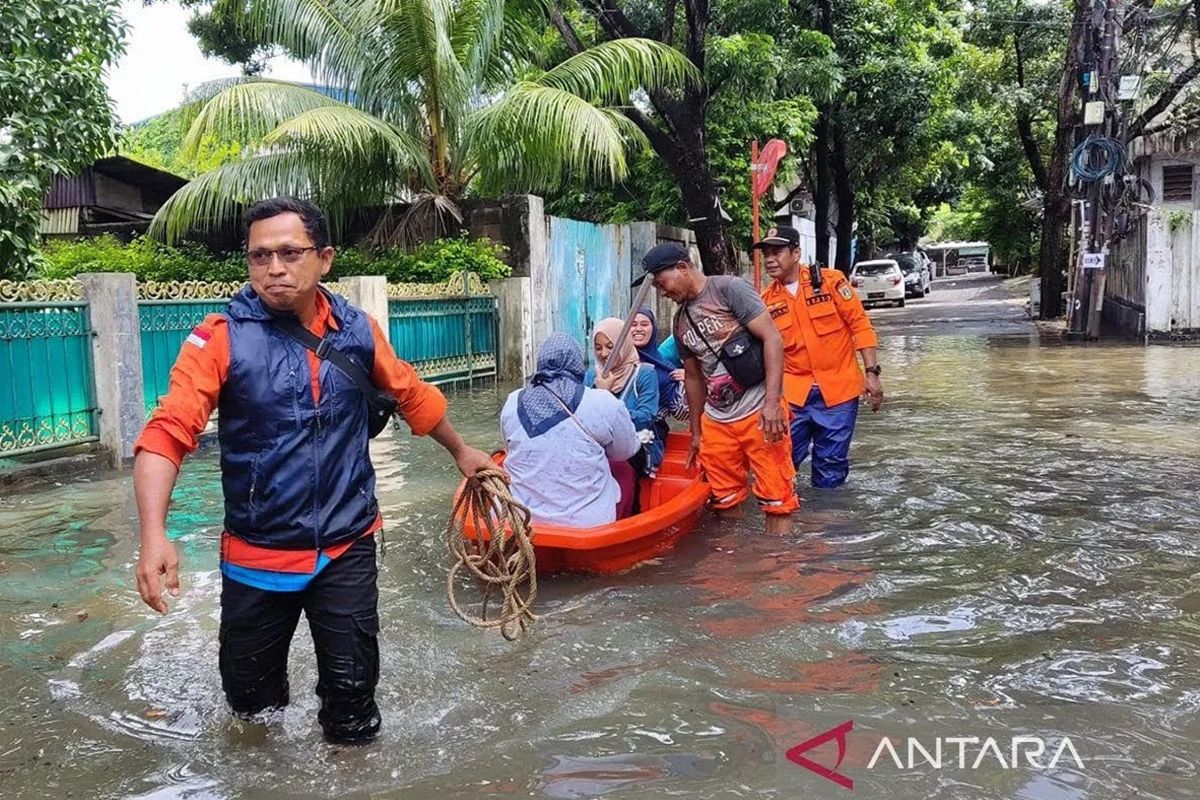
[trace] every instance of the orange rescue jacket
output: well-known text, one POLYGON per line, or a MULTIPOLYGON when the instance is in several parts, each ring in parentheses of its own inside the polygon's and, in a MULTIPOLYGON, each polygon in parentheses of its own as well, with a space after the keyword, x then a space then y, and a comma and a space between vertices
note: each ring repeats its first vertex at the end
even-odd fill
POLYGON ((861 302, 843 273, 834 269, 823 269, 820 294, 814 293, 807 266, 801 265, 800 284, 796 298, 778 281, 773 281, 761 292, 764 302, 784 341, 784 366, 783 389, 785 398, 791 405, 804 406, 814 383, 819 387, 825 404, 830 407, 850 400, 860 395, 864 388, 864 379, 856 355, 857 350, 878 346, 877 338, 861 302))

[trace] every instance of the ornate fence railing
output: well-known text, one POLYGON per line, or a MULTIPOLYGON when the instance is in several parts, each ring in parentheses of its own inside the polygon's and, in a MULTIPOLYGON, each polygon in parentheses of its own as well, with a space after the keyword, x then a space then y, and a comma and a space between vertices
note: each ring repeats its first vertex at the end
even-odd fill
POLYGON ((0 458, 94 441, 98 438, 88 309, 76 282, 43 281, 14 284, 0 283, 0 377, 0 458))
MULTIPOLYGON (((0 282, 0 458, 73 444, 98 440, 90 319, 81 284, 71 281, 0 282)), ((430 382, 443 383, 496 375, 499 333, 496 301, 476 275, 458 274, 444 284, 388 284, 388 333, 394 350, 430 382)), ((143 401, 148 415, 169 387, 170 370, 187 335, 210 314, 220 312, 243 284, 191 282, 169 283, 138 283, 137 322, 140 341, 143 401)), ((347 295, 346 285, 328 284, 329 290, 347 295)))
POLYGON ((497 302, 474 274, 464 280, 461 273, 447 283, 433 287, 425 285, 388 285, 389 339, 398 355, 413 364, 425 380, 438 383, 494 376, 497 370, 498 331, 497 302))

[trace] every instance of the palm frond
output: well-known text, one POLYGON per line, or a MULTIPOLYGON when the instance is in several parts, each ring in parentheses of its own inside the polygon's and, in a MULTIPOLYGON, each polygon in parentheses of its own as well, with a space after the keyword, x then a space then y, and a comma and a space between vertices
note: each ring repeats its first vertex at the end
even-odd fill
POLYGON ((408 207, 389 206, 367 237, 374 246, 399 245, 406 248, 413 247, 423 242, 443 237, 455 231, 463 219, 462 211, 453 198, 441 194, 423 193, 414 197, 408 207))
POLYGON ((479 167, 481 190, 491 192, 517 187, 530 191, 548 191, 557 188, 569 177, 592 181, 614 182, 623 179, 628 171, 627 150, 647 144, 641 132, 620 112, 596 106, 568 91, 531 82, 522 82, 511 89, 498 101, 476 113, 471 120, 468 142, 473 160, 479 167))
POLYGON ((327 95, 309 88, 286 82, 261 79, 255 79, 236 83, 221 90, 203 102, 181 145, 181 153, 184 158, 194 158, 203 139, 210 135, 220 140, 252 143, 260 141, 279 124, 300 114, 317 108, 333 106, 346 107, 327 95))
POLYGON ((249 0, 248 23, 255 32, 265 40, 278 44, 307 64, 318 81, 328 84, 350 86, 360 91, 360 80, 379 54, 370 35, 371 29, 362 27, 363 20, 357 11, 361 4, 348 0, 249 0))
POLYGON ((470 92, 471 79, 455 51, 452 41, 454 9, 450 0, 366 0, 360 4, 357 24, 361 30, 377 32, 380 51, 367 80, 382 91, 412 91, 416 85, 426 106, 451 110, 459 108, 470 92))
POLYGON ((273 196, 293 196, 309 198, 323 207, 336 230, 353 209, 383 205, 408 196, 403 174, 390 172, 386 162, 377 159, 359 160, 331 150, 298 148, 267 152, 226 164, 193 180, 172 195, 156 214, 151 224, 149 234, 169 242, 179 241, 193 231, 208 232, 229 224, 251 203, 273 196))
POLYGON ((648 39, 628 38, 600 43, 562 62, 536 79, 539 84, 573 93, 590 101, 600 103, 627 103, 631 93, 640 88, 678 88, 691 84, 698 84, 702 79, 696 67, 681 53, 662 43, 648 39))
POLYGON ((415 173, 420 184, 428 186, 433 180, 425 144, 404 131, 366 113, 345 105, 327 105, 305 111, 283 122, 263 138, 263 144, 268 147, 281 146, 328 153, 345 162, 363 163, 381 161, 387 164, 393 173, 415 173))

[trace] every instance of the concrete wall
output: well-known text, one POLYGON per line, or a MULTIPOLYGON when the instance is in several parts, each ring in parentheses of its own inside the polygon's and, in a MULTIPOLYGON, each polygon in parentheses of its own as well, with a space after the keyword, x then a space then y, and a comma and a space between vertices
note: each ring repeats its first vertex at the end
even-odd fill
POLYGON ((505 260, 512 269, 512 277, 530 277, 532 264, 541 262, 545 245, 544 200, 536 195, 520 195, 497 200, 477 201, 464 204, 464 227, 472 236, 488 238, 497 243, 504 245, 507 251, 505 260))
POLYGON ((145 421, 140 327, 138 313, 136 277, 127 273, 93 273, 76 276, 82 285, 93 332, 93 358, 98 428, 100 443, 112 466, 120 466, 133 458, 133 445, 145 421))
POLYGON ((534 302, 531 277, 513 277, 504 280, 489 282, 489 288, 497 297, 500 338, 498 345, 498 359, 497 372, 499 380, 507 382, 522 382, 534 373, 535 367, 534 302))
MULTIPOLYGON (((555 329, 554 296, 560 290, 572 264, 558 263, 569 257, 577 263, 580 251, 551 240, 552 218, 545 214, 543 199, 537 196, 527 195, 471 204, 464 210, 464 226, 473 236, 485 236, 507 247, 507 262, 513 271, 511 278, 490 284, 498 299, 501 338, 499 374, 503 381, 527 380, 534 372, 537 346, 555 329)), ((593 287, 604 297, 580 298, 591 312, 624 316, 636 293, 626 276, 640 274, 642 256, 660 242, 675 241, 689 248, 694 263, 701 263, 692 231, 651 222, 640 222, 623 225, 595 225, 606 246, 599 248, 618 262, 603 271, 606 277, 593 287)), ((660 321, 660 338, 667 337, 676 306, 668 300, 656 296, 653 303, 660 321)), ((585 273, 591 247, 583 248, 585 273)), ((593 286, 585 279, 581 285, 593 286)))
POLYGON ((390 340, 390 326, 386 276, 356 276, 341 279, 339 283, 345 288, 345 297, 352 304, 366 311, 378 324, 385 339, 390 340))
POLYGON ((1114 249, 1107 272, 1105 291, 1105 319, 1125 332, 1155 338, 1200 337, 1200 264, 1196 258, 1200 253, 1200 162, 1200 152, 1143 152, 1138 161, 1138 173, 1150 182, 1158 201, 1134 225, 1130 234, 1114 249), (1163 201, 1163 166, 1190 163, 1195 168, 1192 200, 1163 201))

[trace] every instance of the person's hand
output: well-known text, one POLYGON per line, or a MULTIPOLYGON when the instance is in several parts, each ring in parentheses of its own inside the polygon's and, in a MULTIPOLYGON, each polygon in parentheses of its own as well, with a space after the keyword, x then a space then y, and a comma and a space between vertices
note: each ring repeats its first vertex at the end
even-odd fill
POLYGON ((603 374, 603 367, 598 367, 595 373, 595 388, 606 391, 612 391, 616 381, 615 373, 603 374))
POLYGON ((687 458, 685 465, 685 469, 690 470, 698 466, 699 460, 701 438, 699 434, 693 434, 687 458))
POLYGON ((765 441, 772 443, 781 442, 787 433, 788 426, 781 403, 768 403, 762 409, 759 427, 763 431, 765 441))
POLYGON ((166 614, 168 607, 162 595, 162 582, 159 577, 165 575, 165 586, 173 598, 180 594, 179 581, 179 559, 175 546, 169 541, 164 532, 153 535, 144 535, 135 573, 139 595, 148 606, 161 614, 166 614))
POLYGON ((455 456, 456 466, 465 477, 475 477, 477 473, 490 469, 499 470, 497 465, 487 453, 472 447, 464 446, 462 450, 455 456))
POLYGON ((876 412, 881 408, 884 398, 884 393, 879 375, 867 374, 865 384, 864 397, 869 401, 872 412, 876 412))
POLYGON ((684 369, 680 368, 673 371, 670 374, 671 379, 678 382, 683 382, 685 377, 685 373, 684 369))

